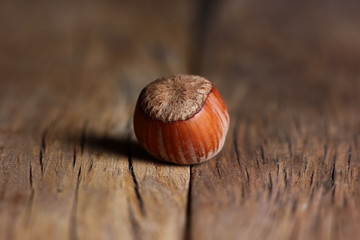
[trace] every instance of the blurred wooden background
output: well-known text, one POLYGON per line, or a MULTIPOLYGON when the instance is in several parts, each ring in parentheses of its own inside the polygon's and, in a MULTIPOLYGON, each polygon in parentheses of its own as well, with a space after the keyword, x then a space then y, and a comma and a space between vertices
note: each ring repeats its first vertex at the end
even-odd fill
POLYGON ((206 239, 360 239, 360 4, 356 1, 264 1, 213 0, 207 1, 178 0, 134 1, 0 1, 0 239, 206 239), (191 167, 166 164, 153 159, 140 148, 133 135, 131 119, 135 102, 139 92, 146 84, 160 76, 174 73, 190 73, 202 75, 214 82, 226 100, 231 114, 231 128, 223 151, 215 158, 204 164, 191 167))

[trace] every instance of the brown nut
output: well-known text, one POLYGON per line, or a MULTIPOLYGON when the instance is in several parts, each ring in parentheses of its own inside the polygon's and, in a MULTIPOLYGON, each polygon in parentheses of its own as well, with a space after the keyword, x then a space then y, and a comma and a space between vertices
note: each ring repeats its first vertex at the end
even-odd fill
POLYGON ((197 164, 208 160, 220 152, 224 144, 229 125, 229 117, 226 106, 219 92, 209 80, 199 76, 178 74, 174 76, 159 78, 145 87, 140 94, 136 105, 133 122, 135 134, 140 144, 152 155, 159 159, 178 164, 197 164))

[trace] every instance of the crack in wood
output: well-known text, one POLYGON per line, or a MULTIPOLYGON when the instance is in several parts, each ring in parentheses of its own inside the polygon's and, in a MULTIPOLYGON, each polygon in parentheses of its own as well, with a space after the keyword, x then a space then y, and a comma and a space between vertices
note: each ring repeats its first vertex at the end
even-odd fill
POLYGON ((268 179, 269 177, 268 182, 269 180, 268 185, 268 190, 269 194, 268 197, 270 198, 272 194, 273 188, 273 183, 271 174, 269 171, 268 175, 268 179))
POLYGON ((236 120, 235 122, 236 126, 234 127, 233 140, 233 145, 234 149, 237 162, 240 169, 241 169, 240 156, 239 150, 238 147, 238 143, 237 134, 238 128, 236 123, 238 122, 236 120))
POLYGON ((220 169, 220 165, 218 159, 216 161, 216 166, 217 172, 219 176, 219 178, 223 177, 221 175, 220 169))
POLYGON ((29 181, 30 187, 32 190, 33 186, 33 176, 31 163, 30 162, 29 171, 29 181))
POLYGON ((91 172, 91 171, 93 167, 93 158, 90 158, 90 164, 88 169, 88 173, 91 172))
POLYGON ((32 213, 33 204, 34 198, 35 190, 33 186, 33 175, 31 163, 30 161, 29 168, 29 177, 30 193, 29 199, 27 204, 25 220, 25 227, 28 227, 29 225, 32 213))
POLYGON ((260 165, 259 161, 258 156, 255 157, 256 161, 256 165, 258 169, 260 169, 260 165))
POLYGON ((350 172, 351 166, 352 150, 351 145, 348 150, 347 157, 347 167, 348 175, 349 175, 351 171, 350 172))
POLYGON ((44 175, 44 171, 43 156, 43 150, 41 147, 39 154, 39 161, 41 173, 42 177, 44 175))
POLYGON ((48 129, 45 129, 43 132, 41 139, 41 148, 43 151, 44 153, 46 149, 46 138, 48 129))
POLYGON ((40 143, 39 160, 41 175, 42 177, 46 171, 47 163, 45 167, 44 161, 44 157, 47 147, 46 140, 48 133, 49 129, 54 127, 60 120, 60 119, 64 114, 64 112, 61 112, 49 123, 48 127, 45 128, 42 133, 40 143))
POLYGON ((48 130, 47 127, 43 132, 41 138, 40 150, 39 155, 39 161, 41 173, 42 177, 44 174, 45 169, 44 166, 43 159, 46 149, 46 138, 48 130))
POLYGON ((288 185, 288 177, 286 167, 283 168, 283 172, 284 176, 283 179, 285 186, 286 189, 288 185))
POLYGON ((246 177, 248 182, 250 182, 250 175, 249 174, 248 169, 249 168, 245 167, 246 177))
POLYGON ((314 170, 313 170, 310 177, 310 188, 313 184, 314 176, 314 170))
POLYGON ((131 153, 131 149, 132 145, 130 140, 130 136, 129 135, 128 142, 128 153, 127 151, 128 159, 128 169, 131 175, 134 186, 134 190, 139 207, 142 214, 143 215, 145 215, 145 209, 143 200, 139 190, 139 186, 135 173, 133 165, 133 161, 131 153))
POLYGON ((76 147, 74 145, 73 154, 73 160, 72 164, 73 168, 75 168, 77 157, 76 151, 76 147))
POLYGON ((336 167, 337 153, 335 152, 334 154, 332 163, 331 168, 327 173, 326 178, 328 178, 324 180, 322 185, 324 188, 325 192, 333 191, 334 187, 335 187, 336 173, 336 167))
POLYGON ((77 177, 76 187, 75 188, 73 204, 71 211, 70 225, 69 230, 70 228, 70 240, 76 240, 78 239, 77 224, 77 210, 78 202, 79 188, 81 180, 81 167, 80 165, 77 177))
POLYGON ((189 240, 191 239, 192 215, 192 186, 193 176, 192 172, 193 170, 193 166, 190 166, 189 169, 189 182, 187 195, 186 210, 185 225, 184 238, 185 240, 189 240))
POLYGON ((261 158, 263 162, 264 166, 266 163, 266 158, 265 151, 262 144, 261 146, 260 144, 260 152, 261 158))
POLYGON ((336 170, 336 166, 337 154, 335 153, 333 158, 333 162, 331 171, 330 186, 333 187, 334 187, 335 183, 336 174, 335 176, 336 170))

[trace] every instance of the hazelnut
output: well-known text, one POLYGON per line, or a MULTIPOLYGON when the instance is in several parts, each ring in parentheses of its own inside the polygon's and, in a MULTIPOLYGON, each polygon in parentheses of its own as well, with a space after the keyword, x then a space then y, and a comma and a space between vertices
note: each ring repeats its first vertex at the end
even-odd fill
POLYGON ((152 155, 159 159, 178 164, 197 164, 208 160, 218 154, 223 147, 229 124, 229 117, 226 106, 219 92, 209 80, 199 76, 178 74, 174 76, 159 78, 145 87, 140 94, 136 105, 133 122, 135 134, 140 144, 152 155))

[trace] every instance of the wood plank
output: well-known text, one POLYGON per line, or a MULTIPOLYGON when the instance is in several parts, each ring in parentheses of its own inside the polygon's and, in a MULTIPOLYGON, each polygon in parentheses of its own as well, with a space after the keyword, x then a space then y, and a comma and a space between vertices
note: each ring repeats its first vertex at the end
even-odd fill
POLYGON ((0 97, 0 239, 182 239, 185 231, 186 209, 189 180, 189 167, 178 167, 157 162, 152 159, 135 143, 131 128, 132 113, 136 98, 141 88, 160 75, 186 71, 192 19, 196 5, 191 1, 173 1, 171 5, 161 1, 147 5, 142 1, 120 2, 93 1, 80 3, 60 2, 45 2, 27 3, 4 1, 0 7, 0 44, 1 48, 0 63, 1 80, 0 97))
POLYGON ((209 162, 192 168, 191 175, 190 232, 190 239, 357 239, 360 234, 358 226, 360 221, 360 114, 359 110, 360 100, 360 59, 359 4, 354 1, 343 3, 332 1, 310 2, 264 1, 258 2, 229 0, 218 2, 212 15, 205 42, 201 74, 216 83, 230 107, 232 126, 225 147, 220 156, 209 162))
POLYGON ((169 4, 162 0, 148 6, 142 1, 123 2, 49 3, 26 3, 3 1, 0 5, 0 239, 280 239, 356 239, 359 234, 360 132, 360 118, 358 108, 360 101, 359 60, 360 56, 359 5, 350 1, 346 4, 316 2, 289 3, 281 0, 257 3, 229 0, 202 2, 205 11, 196 17, 194 1, 176 1, 169 4), (131 128, 131 115, 138 92, 148 82, 161 75, 175 72, 198 71, 201 64, 201 74, 215 82, 228 103, 232 119, 232 127, 223 152, 210 162, 191 168, 168 165, 151 158, 136 144, 131 128), (198 34, 190 35, 197 26, 198 34), (198 17, 198 26, 191 25, 198 17))

